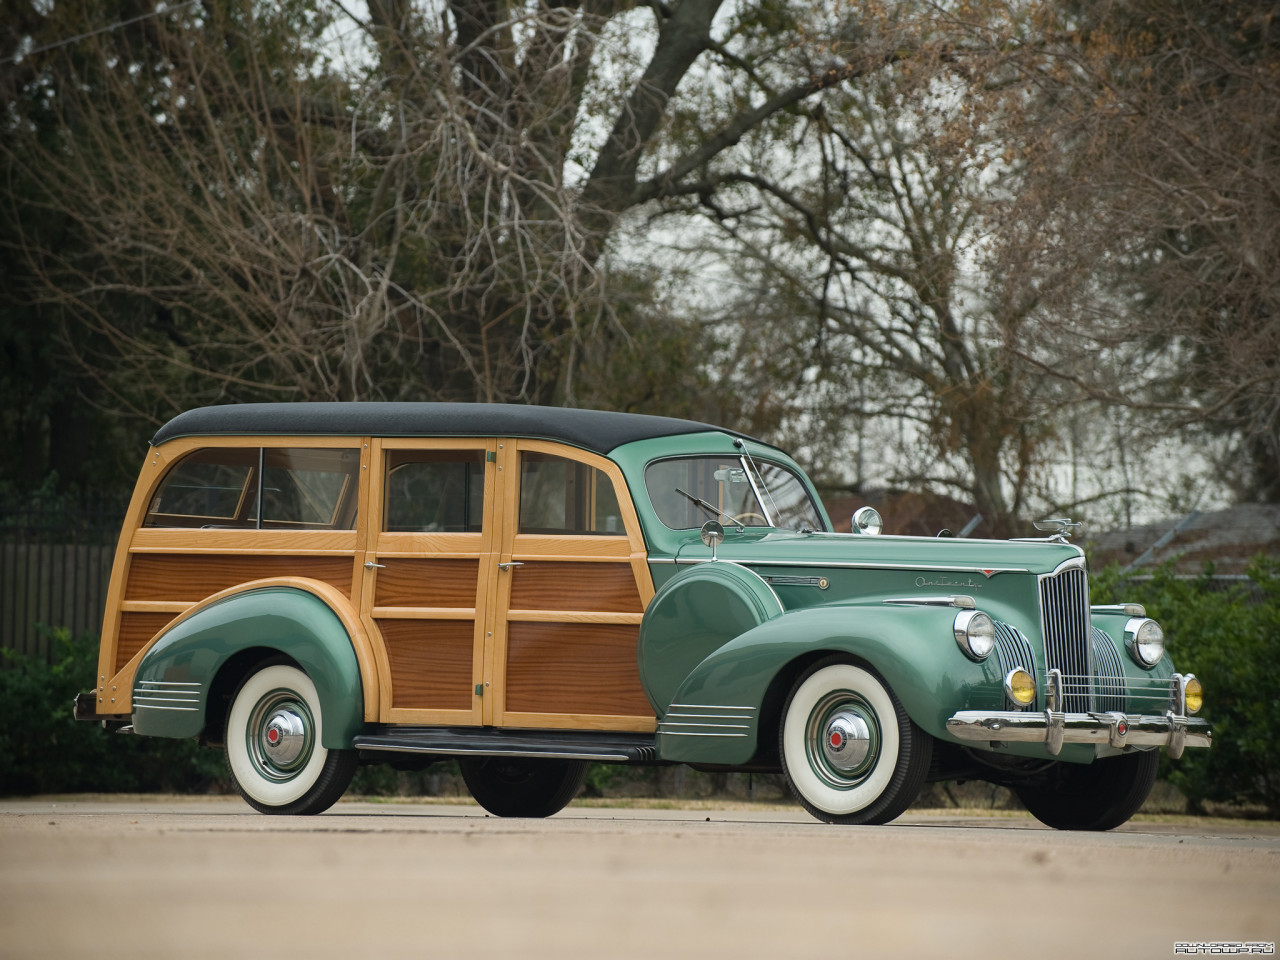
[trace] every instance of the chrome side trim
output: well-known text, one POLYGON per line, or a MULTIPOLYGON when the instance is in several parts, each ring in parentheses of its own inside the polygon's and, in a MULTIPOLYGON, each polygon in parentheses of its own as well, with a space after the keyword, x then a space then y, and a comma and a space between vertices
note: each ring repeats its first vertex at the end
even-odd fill
POLYGON ((973 597, 965 595, 952 595, 950 596, 936 596, 886 599, 882 603, 892 605, 918 605, 955 607, 967 610, 972 610, 976 608, 976 602, 973 597))
POLYGON ((753 712, 758 708, 751 706, 727 705, 691 704, 686 704, 674 703, 670 705, 670 709, 699 709, 732 710, 749 711, 753 712))
POLYGON ((748 737, 747 733, 701 733, 678 731, 668 731, 659 729, 659 732, 664 736, 682 736, 705 737, 742 738, 748 737))
POLYGON ((140 709, 163 710, 182 712, 198 712, 198 706, 185 706, 181 707, 163 706, 154 703, 140 702, 138 698, 134 698, 134 707, 135 711, 140 709))
POLYGON ((179 681, 139 680, 136 684, 133 699, 134 710, 143 709, 183 712, 199 712, 202 696, 203 684, 199 682, 179 681))
MULTIPOLYGON (((978 574, 988 578, 1001 573, 1030 573, 1029 568, 983 568, 967 566, 951 566, 931 564, 878 563, 870 562, 744 559, 732 561, 747 568, 759 566, 804 567, 844 569, 899 570, 978 574)), ((653 564, 693 565, 712 562, 710 558, 650 557, 646 562, 653 564)))

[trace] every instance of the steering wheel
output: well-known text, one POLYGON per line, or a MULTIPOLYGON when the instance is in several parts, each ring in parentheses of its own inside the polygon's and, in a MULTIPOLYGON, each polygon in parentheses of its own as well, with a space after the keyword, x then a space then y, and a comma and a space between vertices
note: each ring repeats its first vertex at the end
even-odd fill
POLYGON ((746 512, 733 516, 734 522, 745 526, 748 520, 756 520, 760 521, 762 525, 769 526, 769 521, 767 517, 755 512, 746 512))

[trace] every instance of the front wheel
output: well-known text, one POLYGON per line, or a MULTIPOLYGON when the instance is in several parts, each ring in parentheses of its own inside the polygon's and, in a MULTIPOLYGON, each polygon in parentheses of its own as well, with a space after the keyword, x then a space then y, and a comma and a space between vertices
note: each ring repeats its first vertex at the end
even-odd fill
POLYGON ((1159 750, 1149 750, 1100 759, 1086 765, 1059 762, 1042 781, 1016 788, 1017 795, 1029 812, 1046 825, 1063 830, 1110 830, 1128 821, 1142 806, 1154 785, 1159 765, 1159 750))
POLYGON ((914 801, 925 781, 932 753, 932 738, 914 724, 895 695, 874 671, 845 662, 828 660, 816 665, 796 682, 788 699, 780 732, 780 752, 787 780, 794 795, 811 814, 823 821, 846 824, 881 824, 897 818, 914 801))
POLYGON ((514 757, 467 757, 459 760, 462 776, 473 798, 485 809, 496 816, 534 818, 548 817, 560 810, 576 797, 584 782, 588 766, 585 761, 514 757))
POLYGON ((317 814, 327 809, 344 794, 356 770, 357 756, 355 750, 329 750, 321 745, 322 722, 318 696, 311 680, 300 669, 284 664, 269 665, 246 678, 235 694, 227 720, 224 742, 228 769, 239 792, 250 805, 261 812, 271 814, 317 814))

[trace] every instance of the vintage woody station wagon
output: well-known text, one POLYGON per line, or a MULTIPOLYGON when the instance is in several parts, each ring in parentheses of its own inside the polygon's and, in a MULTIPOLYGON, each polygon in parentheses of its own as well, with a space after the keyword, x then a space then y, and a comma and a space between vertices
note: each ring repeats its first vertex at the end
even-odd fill
POLYGON ((248 803, 267 813, 318 813, 340 798, 361 761, 421 765, 455 757, 476 800, 499 816, 549 816, 574 798, 589 763, 687 763, 703 769, 783 771, 799 801, 818 818, 841 823, 883 823, 903 813, 928 779, 980 779, 1011 786, 1040 820, 1060 828, 1107 829, 1135 813, 1153 784, 1159 752, 1210 744, 1198 680, 1173 671, 1159 626, 1137 605, 1090 608, 1084 554, 1066 541, 1066 520, 1036 541, 985 541, 881 536, 875 511, 859 510, 850 534, 836 534, 810 482, 790 458, 770 445, 701 423, 616 413, 499 405, 369 404, 248 404, 200 409, 179 416, 156 433, 136 487, 115 559, 95 689, 77 698, 76 717, 143 735, 194 738, 224 747, 230 772, 248 803))

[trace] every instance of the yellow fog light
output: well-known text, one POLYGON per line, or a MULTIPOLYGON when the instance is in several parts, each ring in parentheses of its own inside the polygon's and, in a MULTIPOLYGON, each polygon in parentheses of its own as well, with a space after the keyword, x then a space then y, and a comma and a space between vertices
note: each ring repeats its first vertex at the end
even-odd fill
POLYGON ((1201 682, 1193 676, 1188 676, 1185 682, 1184 691, 1184 700, 1187 713, 1192 714, 1199 712, 1203 704, 1203 692, 1201 682))
POLYGON ((1012 701, 1022 706, 1030 705, 1034 700, 1036 695, 1036 688, 1034 680, 1026 670, 1019 667, 1012 670, 1005 676, 1004 683, 1006 693, 1012 701))

